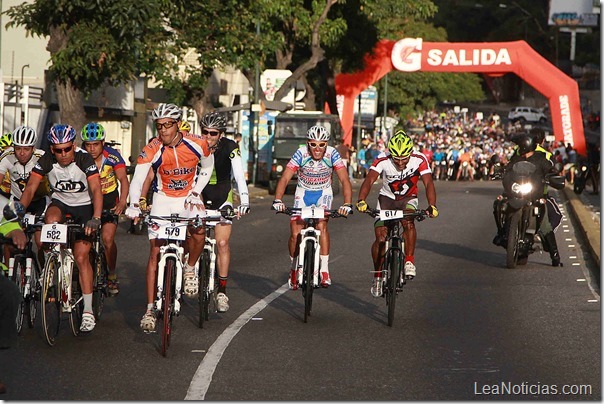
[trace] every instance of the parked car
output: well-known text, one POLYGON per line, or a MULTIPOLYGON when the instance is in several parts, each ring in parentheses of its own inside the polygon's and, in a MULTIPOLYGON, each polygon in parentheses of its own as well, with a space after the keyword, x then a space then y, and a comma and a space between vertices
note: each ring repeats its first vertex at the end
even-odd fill
POLYGON ((547 117, 542 110, 534 108, 528 107, 516 107, 509 111, 508 119, 513 122, 520 121, 521 123, 526 122, 535 122, 544 123, 547 121, 547 117))

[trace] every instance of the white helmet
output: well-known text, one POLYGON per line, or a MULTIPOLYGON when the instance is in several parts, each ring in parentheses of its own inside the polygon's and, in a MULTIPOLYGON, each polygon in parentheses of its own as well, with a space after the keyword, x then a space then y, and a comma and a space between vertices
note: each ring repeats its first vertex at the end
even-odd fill
POLYGON ((32 128, 27 126, 19 126, 14 130, 12 134, 13 140, 13 144, 17 146, 35 146, 37 139, 37 135, 36 131, 32 128))
POLYGON ((307 132, 307 139, 310 140, 327 141, 331 138, 329 133, 324 127, 316 125, 317 126, 312 126, 307 132))
POLYGON ((152 118, 154 121, 163 118, 171 118, 177 121, 180 121, 182 117, 182 111, 179 107, 174 104, 167 103, 163 103, 153 110, 152 114, 152 118))

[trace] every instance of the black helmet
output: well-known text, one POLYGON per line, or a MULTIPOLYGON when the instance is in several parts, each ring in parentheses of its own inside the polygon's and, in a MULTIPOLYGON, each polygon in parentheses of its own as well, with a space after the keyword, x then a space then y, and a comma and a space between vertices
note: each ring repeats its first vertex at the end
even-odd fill
POLYGON ((533 138, 536 144, 542 144, 545 138, 545 131, 541 128, 539 128, 535 127, 530 130, 530 134, 533 138))
POLYGON ((527 153, 535 150, 536 148, 536 142, 534 141, 532 136, 528 135, 521 135, 517 137, 516 137, 514 141, 518 146, 518 153, 521 155, 527 154, 527 153))

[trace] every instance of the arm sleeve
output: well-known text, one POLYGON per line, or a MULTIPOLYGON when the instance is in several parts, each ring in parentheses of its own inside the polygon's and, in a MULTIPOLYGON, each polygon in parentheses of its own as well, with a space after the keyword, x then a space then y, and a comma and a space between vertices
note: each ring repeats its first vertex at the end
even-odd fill
POLYGON ((238 152, 231 160, 231 163, 233 175, 237 184, 237 188, 239 192, 240 202, 243 206, 245 204, 249 205, 249 194, 248 189, 243 170, 242 161, 238 152))
POLYGON ((133 177, 130 186, 129 195, 130 193, 130 202, 138 204, 141 194, 143 185, 146 178, 149 170, 151 166, 150 162, 146 163, 140 163, 136 165, 133 177))
POLYGON ((202 191, 208 183, 210 179, 214 166, 214 155, 209 153, 209 156, 200 158, 200 171, 197 177, 197 181, 193 187, 192 191, 196 193, 201 194, 202 191))
POLYGON ((7 221, 3 217, 0 223, 0 234, 4 236, 17 229, 21 229, 21 228, 20 224, 16 221, 12 221, 12 222, 7 221))

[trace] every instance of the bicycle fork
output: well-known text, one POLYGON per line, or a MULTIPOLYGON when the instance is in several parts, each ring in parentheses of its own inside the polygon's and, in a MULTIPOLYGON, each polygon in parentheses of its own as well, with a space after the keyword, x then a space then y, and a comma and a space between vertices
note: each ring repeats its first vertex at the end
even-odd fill
POLYGON ((83 299, 83 292, 77 301, 72 301, 72 280, 74 261, 73 251, 69 248, 64 248, 58 256, 59 258, 59 283, 61 286, 61 300, 62 312, 71 313, 73 308, 83 299))
POLYGON ((319 269, 320 259, 319 242, 321 231, 313 228, 301 229, 301 240, 299 248, 297 264, 298 272, 297 270, 298 284, 301 285, 303 280, 303 274, 304 260, 307 241, 312 241, 315 249, 314 260, 313 287, 318 287, 319 283, 319 269))
POLYGON ((208 290, 211 296, 213 292, 215 287, 215 281, 216 255, 215 250, 216 240, 206 237, 204 249, 208 252, 210 259, 210 263, 208 283, 208 290))
POLYGON ((164 277, 165 266, 168 258, 173 258, 175 262, 176 279, 174 287, 175 287, 174 304, 174 313, 178 315, 180 308, 180 301, 182 282, 183 270, 183 266, 181 258, 184 253, 184 248, 170 243, 169 245, 160 247, 160 254, 161 258, 158 264, 157 283, 157 299, 155 303, 156 309, 160 311, 162 310, 162 299, 164 283, 163 281, 164 277))
MULTIPOLYGON (((30 296, 31 292, 31 280, 32 262, 32 258, 26 258, 25 278, 20 281, 24 282, 24 286, 23 299, 25 299, 30 296)), ((12 256, 9 260, 9 269, 8 274, 10 279, 13 276, 14 272, 15 258, 12 256)))

